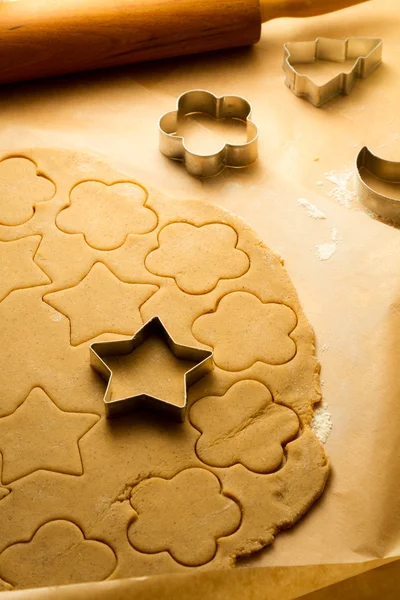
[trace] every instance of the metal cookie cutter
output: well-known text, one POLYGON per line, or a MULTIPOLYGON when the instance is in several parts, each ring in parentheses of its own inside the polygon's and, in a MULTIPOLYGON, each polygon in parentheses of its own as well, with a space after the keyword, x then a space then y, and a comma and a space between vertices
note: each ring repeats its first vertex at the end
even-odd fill
POLYGON ((365 175, 370 174, 379 181, 391 183, 400 184, 400 162, 394 162, 382 159, 374 155, 367 147, 363 147, 357 156, 356 165, 356 188, 359 199, 364 205, 379 216, 400 225, 400 200, 386 195, 375 190, 370 187, 366 180, 365 175))
POLYGON ((92 343, 90 347, 90 359, 91 365, 107 383, 104 399, 105 408, 107 417, 119 416, 140 407, 149 407, 168 413, 181 422, 185 419, 187 407, 187 391, 190 386, 213 369, 213 351, 177 344, 170 335, 159 317, 155 317, 150 320, 130 339, 92 343), (173 354, 179 359, 193 361, 197 363, 184 374, 184 394, 182 400, 182 404, 178 406, 160 398, 144 393, 119 399, 112 400, 111 395, 112 372, 103 359, 110 357, 126 355, 131 353, 147 339, 152 336, 157 336, 163 339, 173 354))
POLYGON ((283 69, 285 73, 285 83, 296 96, 303 97, 309 100, 314 106, 319 107, 340 94, 349 95, 358 77, 365 78, 382 63, 382 52, 383 40, 376 38, 350 38, 343 40, 324 38, 320 37, 311 42, 292 42, 284 45, 284 54, 283 69), (318 61, 344 62, 352 59, 356 61, 350 73, 340 73, 325 84, 319 86, 307 75, 298 73, 295 68, 296 64, 314 63, 318 61))
POLYGON ((237 96, 227 96, 217 97, 210 92, 203 90, 194 90, 183 93, 177 100, 177 110, 163 114, 159 121, 159 147, 161 152, 169 158, 183 162, 187 171, 192 175, 200 177, 209 177, 217 175, 226 167, 246 167, 254 163, 258 155, 258 130, 255 124, 250 120, 251 112, 251 105, 244 98, 237 96), (247 129, 247 142, 240 144, 234 144, 226 143, 217 153, 210 155, 203 155, 194 153, 186 147, 184 138, 177 134, 178 124, 179 119, 192 113, 200 113, 207 114, 217 119, 229 118, 245 121, 247 129))

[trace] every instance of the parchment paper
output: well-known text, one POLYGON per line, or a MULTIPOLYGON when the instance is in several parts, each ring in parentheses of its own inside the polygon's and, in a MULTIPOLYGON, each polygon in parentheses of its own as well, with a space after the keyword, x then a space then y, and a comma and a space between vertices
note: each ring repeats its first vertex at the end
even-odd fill
POLYGON ((317 353, 322 365, 323 394, 332 414, 333 428, 325 448, 332 461, 333 473, 321 501, 292 529, 278 535, 273 545, 248 561, 247 566, 282 567, 305 565, 358 563, 400 555, 400 471, 399 448, 400 426, 400 230, 378 221, 362 210, 348 189, 347 180, 351 176, 357 152, 364 144, 381 157, 400 161, 400 14, 397 0, 378 0, 330 15, 306 20, 277 20, 264 25, 262 43, 251 49, 230 51, 25 84, 3 87, 0 98, 0 148, 13 149, 33 146, 74 148, 100 153, 112 163, 176 198, 197 198, 223 206, 246 219, 270 247, 281 254, 317 338, 317 353), (220 96, 227 93, 243 95, 253 104, 253 117, 260 130, 259 161, 250 169, 225 172, 215 179, 200 181, 188 176, 183 167, 164 158, 158 151, 157 121, 161 113, 173 109, 178 95, 191 88, 205 88, 220 96), (358 82, 350 97, 339 97, 320 110, 294 96, 284 85, 281 66, 285 41, 312 40, 319 36, 335 37, 368 36, 384 38, 384 64, 366 80, 358 82), (297 201, 302 197, 323 211, 325 219, 313 219, 297 201))

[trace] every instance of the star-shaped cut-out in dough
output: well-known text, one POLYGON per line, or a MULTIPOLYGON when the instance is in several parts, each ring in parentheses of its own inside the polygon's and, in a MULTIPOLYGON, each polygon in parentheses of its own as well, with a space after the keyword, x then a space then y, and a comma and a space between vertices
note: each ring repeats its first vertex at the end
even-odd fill
POLYGON ((45 295, 44 299, 48 304, 63 314, 71 321, 71 345, 78 345, 104 333, 112 333, 124 335, 132 335, 143 323, 140 313, 140 307, 159 289, 157 285, 136 283, 127 283, 120 280, 101 262, 97 262, 82 281, 76 286, 45 295))
POLYGON ((107 417, 118 416, 138 408, 146 407, 168 413, 182 422, 185 418, 187 407, 187 388, 213 369, 212 351, 176 343, 166 329, 159 317, 155 317, 148 321, 131 339, 93 343, 90 348, 92 366, 108 384, 104 398, 107 417))
POLYGON ((40 267, 34 262, 34 258, 39 246, 41 238, 38 234, 13 241, 0 241, 0 301, 4 300, 12 291, 51 283, 50 279, 40 267))
POLYGON ((0 486, 0 501, 7 496, 10 492, 11 491, 7 488, 2 486, 1 488, 0 486))
POLYGON ((3 457, 3 483, 8 484, 39 470, 43 470, 72 475, 83 475, 83 465, 79 447, 79 441, 99 419, 97 415, 85 413, 73 413, 60 410, 41 388, 34 388, 22 404, 12 414, 0 419, 0 451, 3 457))

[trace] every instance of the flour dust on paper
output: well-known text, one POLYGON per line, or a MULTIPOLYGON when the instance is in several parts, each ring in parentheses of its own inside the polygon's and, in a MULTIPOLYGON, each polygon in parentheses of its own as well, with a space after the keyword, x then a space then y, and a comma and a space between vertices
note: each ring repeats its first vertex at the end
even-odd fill
POLYGON ((339 204, 349 209, 353 209, 357 207, 358 202, 357 195, 354 189, 354 172, 348 169, 344 169, 339 171, 332 170, 325 173, 325 179, 334 186, 328 194, 328 196, 334 199, 339 204))
POLYGON ((324 243, 315 245, 317 256, 319 260, 324 261, 329 260, 333 256, 336 251, 338 243, 338 230, 336 227, 332 227, 331 232, 331 241, 324 243))
POLYGON ((331 433, 333 425, 332 420, 332 416, 328 409, 328 404, 322 401, 315 411, 311 423, 311 427, 314 432, 316 436, 322 444, 326 443, 331 433))
POLYGON ((326 219, 326 217, 324 213, 318 208, 313 204, 304 198, 300 198, 297 200, 297 204, 305 209, 309 217, 316 219, 322 220, 326 219))

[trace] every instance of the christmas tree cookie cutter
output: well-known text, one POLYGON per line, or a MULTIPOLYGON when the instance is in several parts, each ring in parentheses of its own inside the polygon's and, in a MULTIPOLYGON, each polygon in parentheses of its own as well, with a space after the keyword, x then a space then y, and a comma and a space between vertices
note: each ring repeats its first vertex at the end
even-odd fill
POLYGON ((356 161, 356 190, 361 203, 380 217, 400 225, 400 200, 377 191, 370 187, 366 180, 365 176, 366 172, 378 180, 389 183, 400 184, 400 162, 385 160, 373 154, 367 147, 363 147, 358 154, 356 161))
POLYGON ((284 52, 283 69, 285 73, 285 83, 296 96, 305 98, 318 108, 340 94, 349 95, 357 79, 367 77, 382 63, 382 54, 383 40, 378 38, 369 38, 353 37, 343 40, 320 37, 314 41, 292 42, 284 44, 284 52), (295 68, 295 64, 310 64, 320 61, 328 61, 340 63, 352 59, 356 60, 352 69, 349 73, 342 72, 324 84, 319 86, 307 75, 299 73, 295 68))
POLYGON ((90 348, 90 361, 92 368, 107 382, 107 388, 103 399, 107 418, 123 415, 141 407, 153 409, 169 414, 178 421, 184 421, 187 409, 187 398, 188 388, 202 377, 212 371, 214 367, 212 351, 195 347, 178 344, 170 335, 159 317, 153 317, 130 339, 91 343, 90 348), (103 359, 130 354, 147 339, 155 335, 163 339, 175 357, 183 360, 192 361, 197 363, 184 374, 184 392, 181 405, 174 404, 164 399, 144 393, 113 400, 111 387, 113 374, 111 370, 103 359))
POLYGON ((252 110, 250 103, 240 96, 227 96, 217 97, 209 91, 203 90, 192 90, 184 93, 178 98, 176 110, 163 114, 159 121, 159 147, 162 154, 173 160, 182 161, 189 174, 199 177, 211 177, 217 175, 226 167, 244 168, 251 165, 256 161, 258 154, 258 128, 250 119, 252 110), (197 113, 207 114, 217 119, 236 119, 246 123, 247 142, 240 144, 225 143, 219 151, 210 155, 197 154, 187 148, 183 137, 177 134, 179 120, 185 116, 197 113))

